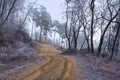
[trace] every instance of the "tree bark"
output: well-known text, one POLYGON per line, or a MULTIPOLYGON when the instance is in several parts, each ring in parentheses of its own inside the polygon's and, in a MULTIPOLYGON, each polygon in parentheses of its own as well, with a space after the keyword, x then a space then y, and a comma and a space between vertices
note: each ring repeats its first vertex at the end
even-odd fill
POLYGON ((94 9, 95 5, 94 4, 95 0, 92 0, 91 3, 90 7, 92 15, 90 16, 92 17, 91 24, 91 41, 90 39, 91 43, 91 53, 93 54, 94 53, 94 49, 93 36, 93 28, 94 24, 93 26, 94 22, 94 9))

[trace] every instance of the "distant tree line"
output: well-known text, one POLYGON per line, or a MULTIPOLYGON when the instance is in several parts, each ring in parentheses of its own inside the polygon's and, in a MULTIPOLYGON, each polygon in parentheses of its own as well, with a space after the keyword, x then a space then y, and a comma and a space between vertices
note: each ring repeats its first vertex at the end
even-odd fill
POLYGON ((41 41, 42 41, 42 36, 45 36, 45 42, 47 38, 47 36, 48 30, 49 32, 52 25, 51 15, 49 14, 44 6, 41 5, 33 8, 32 7, 31 14, 32 15, 30 15, 32 19, 32 27, 31 36, 32 38, 34 34, 35 39, 41 41), (33 29, 35 29, 36 26, 37 28, 37 30, 34 30, 35 31, 35 35, 33 32, 33 29))
POLYGON ((64 29, 65 27, 65 23, 61 23, 57 20, 52 20, 50 13, 48 13, 46 8, 42 5, 36 5, 38 6, 34 6, 31 11, 29 16, 31 20, 32 23, 31 36, 33 38, 36 40, 43 42, 47 42, 51 39, 48 38, 48 35, 52 34, 53 32, 54 36, 54 41, 50 41, 53 42, 55 44, 59 45, 61 44, 63 40, 61 39, 65 38, 65 33, 64 35, 65 31, 64 29), (57 32, 60 36, 59 37, 59 41, 56 41, 56 36, 57 38, 56 34, 57 32), (46 40, 49 39, 48 41, 46 40), (55 29, 52 29, 53 28, 55 29))

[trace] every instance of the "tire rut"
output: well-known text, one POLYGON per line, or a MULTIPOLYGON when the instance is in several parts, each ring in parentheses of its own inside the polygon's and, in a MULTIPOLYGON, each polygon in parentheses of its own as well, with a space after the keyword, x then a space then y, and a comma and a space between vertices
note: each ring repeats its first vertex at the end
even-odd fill
POLYGON ((69 59, 69 58, 61 56, 62 55, 57 55, 55 56, 49 56, 50 60, 44 65, 42 66, 38 69, 32 73, 23 78, 22 80, 70 80, 71 74, 72 76, 73 68, 73 64, 72 60, 69 59))
POLYGON ((58 80, 58 79, 60 76, 61 71, 61 67, 63 66, 64 62, 62 58, 58 56, 57 55, 57 60, 55 64, 47 70, 41 75, 36 79, 34 80, 49 80, 47 79, 52 80, 58 80), (62 65, 61 65, 61 64, 62 64, 62 65))
MULTIPOLYGON (((49 56, 50 60, 45 64, 38 69, 37 69, 33 72, 30 74, 26 76, 22 79, 20 80, 33 80, 37 77, 43 73, 41 72, 51 66, 54 62, 54 60, 53 56, 49 56)), ((47 57, 48 57, 48 56, 47 55, 47 57)))
POLYGON ((71 61, 67 58, 63 57, 64 61, 65 60, 63 72, 62 71, 61 76, 59 80, 70 80, 70 76, 72 75, 73 69, 73 63, 71 63, 71 61))

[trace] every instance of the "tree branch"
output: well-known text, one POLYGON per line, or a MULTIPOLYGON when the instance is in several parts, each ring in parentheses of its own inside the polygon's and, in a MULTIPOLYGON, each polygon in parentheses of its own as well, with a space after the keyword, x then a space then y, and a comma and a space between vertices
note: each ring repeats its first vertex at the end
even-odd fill
POLYGON ((17 0, 14 0, 11 7, 10 8, 6 17, 3 22, 0 23, 0 25, 2 25, 7 21, 9 16, 11 13, 12 9, 13 9, 15 4, 17 0))

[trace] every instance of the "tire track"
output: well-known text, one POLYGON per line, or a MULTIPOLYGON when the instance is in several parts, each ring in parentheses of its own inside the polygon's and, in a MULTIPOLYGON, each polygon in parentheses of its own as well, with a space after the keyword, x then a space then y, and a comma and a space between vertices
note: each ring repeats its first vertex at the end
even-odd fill
POLYGON ((73 62, 71 61, 67 58, 63 57, 64 61, 65 60, 63 72, 62 71, 61 76, 59 80, 70 80, 70 76, 72 76, 73 68, 73 62))
POLYGON ((59 80, 57 79, 61 76, 59 76, 61 72, 61 67, 64 66, 60 64, 64 64, 64 62, 61 57, 57 56, 56 57, 58 58, 56 64, 52 66, 52 67, 47 70, 41 75, 36 79, 34 80, 49 80, 47 79, 52 80, 59 80))
POLYGON ((37 48, 38 53, 42 53, 38 55, 43 56, 48 59, 47 63, 46 63, 42 66, 40 67, 30 74, 26 76, 22 79, 20 80, 70 80, 73 74, 73 69, 75 68, 74 65, 75 65, 73 59, 71 57, 59 55, 56 53, 59 53, 56 48, 50 45, 37 43, 39 45, 35 48, 37 48))
MULTIPOLYGON (((49 56, 50 60, 45 64, 35 71, 28 75, 23 78, 22 80, 33 80, 40 75, 41 75, 43 70, 48 68, 54 63, 54 59, 53 56, 49 56)), ((47 55, 47 57, 48 57, 48 56, 47 55)))
POLYGON ((23 78, 22 80, 69 80, 72 74, 73 68, 73 62, 69 59, 67 57, 59 56, 49 56, 49 58, 51 58, 46 64, 42 66, 38 69, 32 73, 23 78))

